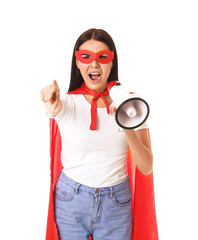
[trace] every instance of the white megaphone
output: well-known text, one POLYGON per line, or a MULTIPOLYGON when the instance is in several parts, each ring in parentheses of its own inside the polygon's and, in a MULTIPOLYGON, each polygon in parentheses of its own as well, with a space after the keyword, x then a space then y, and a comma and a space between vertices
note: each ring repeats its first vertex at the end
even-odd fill
POLYGON ((136 94, 130 94, 120 82, 118 82, 109 90, 109 94, 115 105, 117 109, 115 117, 117 123, 121 128, 128 129, 133 129, 138 127, 142 125, 147 119, 149 115, 149 106, 147 102, 136 94))

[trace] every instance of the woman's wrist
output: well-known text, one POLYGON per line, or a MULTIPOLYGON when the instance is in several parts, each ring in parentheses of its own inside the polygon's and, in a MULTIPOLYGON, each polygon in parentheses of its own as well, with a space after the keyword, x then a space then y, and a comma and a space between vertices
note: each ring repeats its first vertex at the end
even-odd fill
POLYGON ((45 103, 45 105, 46 111, 48 115, 54 117, 60 112, 62 108, 62 103, 60 99, 58 102, 59 103, 50 104, 49 102, 45 103))

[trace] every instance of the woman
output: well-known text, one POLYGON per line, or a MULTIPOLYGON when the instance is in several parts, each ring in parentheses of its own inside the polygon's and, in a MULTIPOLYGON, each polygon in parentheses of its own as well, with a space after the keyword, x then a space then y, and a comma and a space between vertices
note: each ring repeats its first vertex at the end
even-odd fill
POLYGON ((41 99, 45 104, 47 112, 58 124, 60 131, 62 142, 61 160, 63 167, 55 187, 55 216, 59 239, 85 240, 92 236, 94 240, 131 240, 132 228, 132 211, 131 206, 132 196, 129 183, 126 164, 128 148, 130 148, 134 161, 137 167, 142 174, 146 175, 152 172, 153 164, 153 158, 146 123, 135 130, 120 130, 115 121, 114 115, 116 110, 107 90, 114 80, 118 80, 118 70, 117 55, 115 45, 109 34, 103 30, 99 29, 90 29, 82 34, 78 39, 75 45, 73 55, 69 93, 60 98, 60 91, 57 82, 54 80, 52 84, 41 90, 41 99))

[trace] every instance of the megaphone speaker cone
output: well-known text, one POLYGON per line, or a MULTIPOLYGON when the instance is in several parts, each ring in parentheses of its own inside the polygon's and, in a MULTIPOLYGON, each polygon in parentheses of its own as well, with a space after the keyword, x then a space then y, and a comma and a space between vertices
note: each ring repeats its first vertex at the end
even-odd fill
POLYGON ((139 97, 133 97, 135 98, 130 98, 121 103, 117 109, 115 117, 117 123, 121 128, 128 129, 134 129, 142 125, 147 119, 150 111, 148 103, 143 99, 139 97))

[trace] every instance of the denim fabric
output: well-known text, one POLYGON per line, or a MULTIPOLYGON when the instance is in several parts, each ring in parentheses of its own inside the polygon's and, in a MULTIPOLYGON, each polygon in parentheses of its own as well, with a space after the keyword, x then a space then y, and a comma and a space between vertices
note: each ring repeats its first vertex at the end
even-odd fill
POLYGON ((93 240, 131 240, 132 224, 132 211, 131 206, 132 196, 129 184, 129 179, 120 184, 111 187, 103 188, 93 188, 82 185, 69 178, 62 172, 61 172, 55 188, 55 217, 60 240, 88 240, 90 234, 93 238, 93 240))

